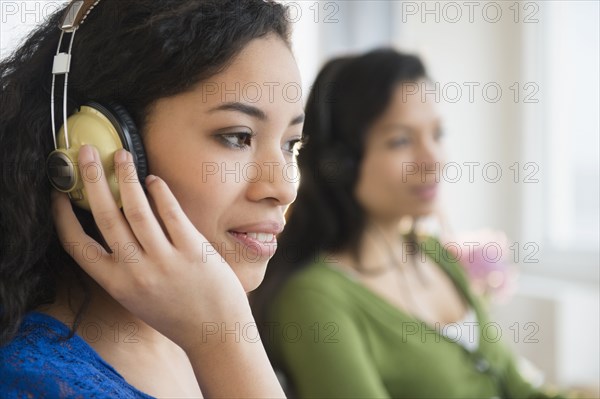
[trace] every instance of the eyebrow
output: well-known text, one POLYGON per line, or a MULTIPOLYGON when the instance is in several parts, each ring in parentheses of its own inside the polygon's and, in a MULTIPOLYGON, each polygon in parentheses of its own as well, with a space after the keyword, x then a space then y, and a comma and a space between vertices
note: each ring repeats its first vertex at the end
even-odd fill
POLYGON ((410 127, 406 125, 400 124, 389 124, 384 126, 381 130, 382 133, 388 133, 398 131, 404 131, 408 133, 414 133, 414 130, 410 127))
MULTIPOLYGON (((253 106, 239 102, 228 102, 220 105, 209 110, 210 113, 218 111, 231 111, 240 112, 262 121, 268 120, 267 114, 262 110, 254 106, 253 106)), ((289 126, 303 123, 305 119, 305 115, 301 114, 292 119, 289 126)))
POLYGON ((295 125, 303 123, 305 119, 305 114, 301 114, 293 119, 292 120, 290 124, 291 125, 295 125))
MULTIPOLYGON (((411 134, 415 133, 415 129, 407 125, 400 123, 391 123, 382 127, 382 132, 388 133, 394 131, 404 131, 411 134)), ((443 127, 441 120, 439 118, 434 121, 434 122, 436 126, 438 129, 442 129, 443 127)))

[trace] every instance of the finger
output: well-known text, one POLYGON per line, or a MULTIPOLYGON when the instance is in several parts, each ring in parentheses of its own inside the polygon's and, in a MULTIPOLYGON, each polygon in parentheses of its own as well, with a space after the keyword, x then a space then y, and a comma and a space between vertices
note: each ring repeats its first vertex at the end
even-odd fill
POLYGON ((111 260, 111 255, 106 252, 103 247, 85 232, 73 211, 70 201, 67 195, 53 190, 51 205, 52 214, 57 233, 62 245, 65 250, 84 270, 88 274, 102 285, 109 279, 115 277, 115 269, 111 260), (91 255, 90 247, 93 252, 100 255, 91 255))
POLYGON ((90 206, 95 222, 107 243, 112 247, 116 245, 120 247, 132 243, 137 244, 137 240, 129 227, 127 221, 117 205, 110 190, 98 153, 94 147, 90 145, 83 145, 79 152, 79 161, 81 174, 90 206))
POLYGON ((134 162, 131 154, 124 150, 120 150, 115 153, 115 158, 119 187, 123 209, 126 218, 132 231, 144 250, 147 252, 158 254, 167 252, 173 247, 166 236, 151 208, 147 198, 139 182, 134 162))
POLYGON ((158 177, 150 175, 146 178, 146 186, 153 199, 162 221, 166 228, 174 247, 180 250, 197 249, 198 243, 198 237, 201 235, 183 211, 180 205, 175 197, 164 181, 158 177))

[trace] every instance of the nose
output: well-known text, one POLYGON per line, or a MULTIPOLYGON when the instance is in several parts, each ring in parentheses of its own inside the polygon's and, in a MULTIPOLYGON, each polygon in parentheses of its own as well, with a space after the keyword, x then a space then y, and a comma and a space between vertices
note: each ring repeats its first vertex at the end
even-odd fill
POLYGON ((427 138, 420 141, 418 146, 417 153, 417 161, 419 165, 422 165, 428 169, 436 167, 439 160, 439 143, 432 139, 427 138))
POLYGON ((434 179, 438 183, 441 170, 441 166, 439 160, 439 143, 432 139, 424 138, 418 142, 415 155, 417 164, 420 170, 421 180, 423 183, 430 182, 434 179))
POLYGON ((246 178, 248 182, 247 196, 249 200, 257 202, 260 201, 269 200, 280 206, 286 206, 292 203, 296 199, 299 176, 297 165, 295 161, 288 160, 284 157, 280 148, 277 149, 278 155, 274 151, 270 154, 261 158, 247 167, 248 171, 246 178))

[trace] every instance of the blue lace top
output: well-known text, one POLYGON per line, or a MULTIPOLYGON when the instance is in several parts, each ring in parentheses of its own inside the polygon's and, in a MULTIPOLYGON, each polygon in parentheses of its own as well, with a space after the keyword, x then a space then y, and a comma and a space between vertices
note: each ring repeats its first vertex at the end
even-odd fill
POLYGON ((7 345, 0 347, 0 398, 10 399, 17 398, 153 398, 132 386, 110 365, 100 357, 96 351, 77 335, 67 340, 64 339, 70 331, 66 325, 47 315, 31 311, 25 318, 16 337, 7 345))

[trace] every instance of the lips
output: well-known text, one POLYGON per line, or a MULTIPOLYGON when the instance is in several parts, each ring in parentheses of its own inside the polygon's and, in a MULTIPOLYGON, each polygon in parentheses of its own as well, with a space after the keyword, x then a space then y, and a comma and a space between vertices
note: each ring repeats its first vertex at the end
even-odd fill
POLYGON ((273 256, 277 248, 277 242, 276 235, 280 233, 283 229, 283 223, 275 222, 264 222, 243 226, 237 227, 228 231, 234 240, 242 246, 242 255, 245 260, 250 261, 267 260, 273 256))
POLYGON ((412 191, 420 200, 425 201, 429 201, 433 200, 437 196, 438 186, 437 184, 429 184, 427 185, 421 185, 413 188, 412 191))
POLYGON ((257 242, 261 244, 270 244, 277 243, 276 236, 271 233, 263 233, 245 232, 241 232, 231 231, 230 233, 235 236, 239 239, 243 239, 248 241, 257 242))

